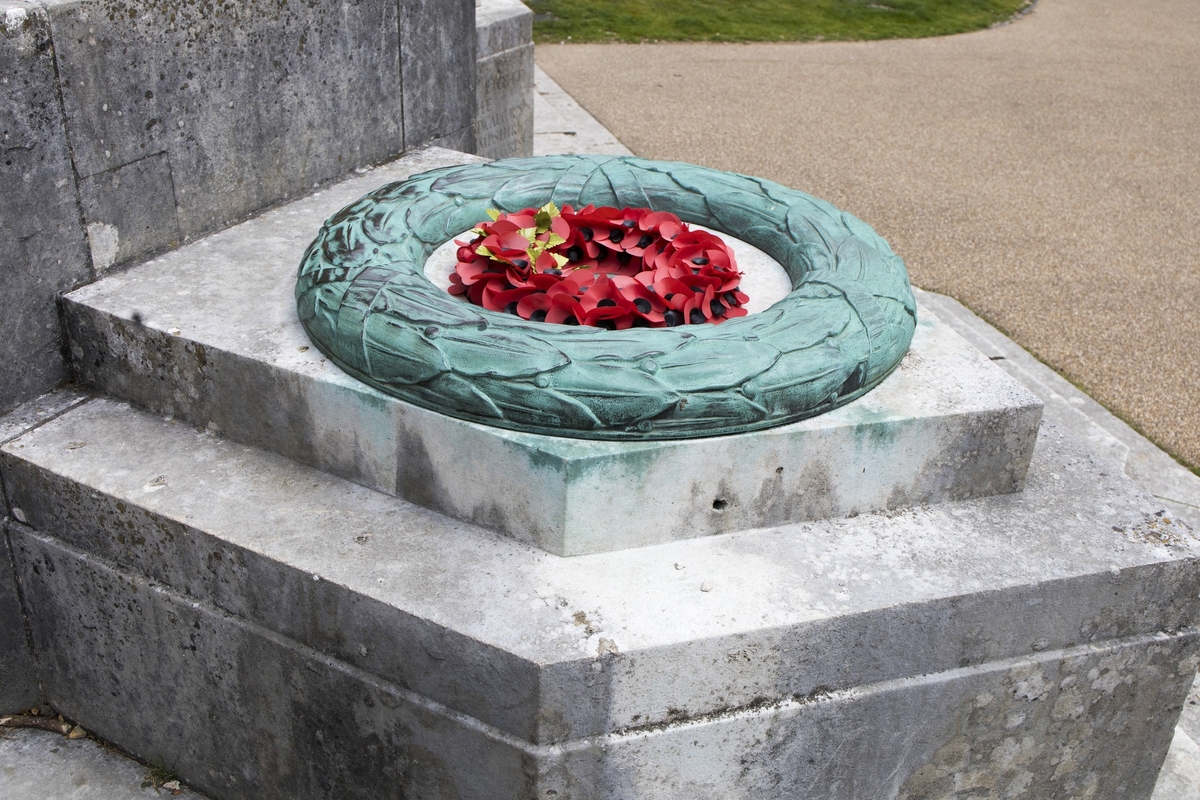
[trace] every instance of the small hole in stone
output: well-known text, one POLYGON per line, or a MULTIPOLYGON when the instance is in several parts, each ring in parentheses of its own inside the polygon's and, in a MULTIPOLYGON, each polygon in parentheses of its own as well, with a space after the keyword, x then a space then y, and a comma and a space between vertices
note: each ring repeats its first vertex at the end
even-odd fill
POLYGON ((778 475, 782 475, 785 469, 781 466, 776 468, 775 473, 778 475))
POLYGON ((716 498, 713 502, 712 506, 714 510, 723 511, 728 506, 728 502, 725 500, 720 498, 716 498))

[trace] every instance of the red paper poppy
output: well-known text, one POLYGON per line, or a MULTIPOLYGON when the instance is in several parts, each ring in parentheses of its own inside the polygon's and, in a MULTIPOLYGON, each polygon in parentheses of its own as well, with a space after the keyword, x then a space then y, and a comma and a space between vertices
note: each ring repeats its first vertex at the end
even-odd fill
POLYGON ((471 242, 457 241, 457 263, 449 291, 489 310, 512 313, 530 321, 599 326, 617 330, 638 326, 658 327, 719 322, 746 314, 747 295, 738 290, 741 277, 732 252, 720 238, 706 231, 692 230, 672 213, 639 208, 587 207, 578 210, 549 204, 541 209, 525 209, 512 215, 489 212, 495 218, 476 227, 471 242))

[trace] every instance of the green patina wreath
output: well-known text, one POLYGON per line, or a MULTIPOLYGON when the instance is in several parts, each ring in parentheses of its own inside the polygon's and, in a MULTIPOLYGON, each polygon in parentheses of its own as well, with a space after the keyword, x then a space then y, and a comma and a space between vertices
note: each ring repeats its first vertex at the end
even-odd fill
POLYGON ((822 201, 767 180, 680 163, 608 156, 554 156, 441 168, 377 189, 329 219, 303 257, 296 289, 299 317, 317 347, 347 372, 388 394, 445 414, 497 427, 572 438, 643 440, 715 436, 772 427, 819 414, 861 396, 885 378, 907 352, 915 327, 915 305, 904 264, 868 225, 822 201), (487 218, 488 208, 511 212, 552 202, 558 205, 636 207, 672 211, 687 222, 711 227, 750 242, 779 261, 792 279, 793 291, 766 311, 712 325, 617 331, 534 322, 468 305, 429 283, 422 270, 430 253, 439 245, 487 218))

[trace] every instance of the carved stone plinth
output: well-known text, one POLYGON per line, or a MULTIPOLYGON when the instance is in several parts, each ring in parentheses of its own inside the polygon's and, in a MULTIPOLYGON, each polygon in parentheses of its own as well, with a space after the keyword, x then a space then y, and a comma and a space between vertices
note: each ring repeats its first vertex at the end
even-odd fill
POLYGON ((701 439, 620 442, 585 440, 512 431, 446 416, 380 393, 343 373, 313 348, 291 309, 291 278, 310 233, 330 214, 372 186, 461 157, 434 150, 276 210, 67 296, 66 304, 78 375, 112 395, 272 451, 562 555, 575 555, 805 520, 1016 491, 1022 486, 1040 413, 1040 402, 931 315, 921 313, 910 353, 885 382, 853 403, 798 423, 738 435, 701 439), (163 376, 168 374, 173 388, 164 392, 163 376))

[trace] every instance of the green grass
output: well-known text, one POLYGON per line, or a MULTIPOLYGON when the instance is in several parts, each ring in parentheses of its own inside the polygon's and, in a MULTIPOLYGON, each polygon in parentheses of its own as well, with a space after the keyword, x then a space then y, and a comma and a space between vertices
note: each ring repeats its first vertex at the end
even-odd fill
POLYGON ((725 42, 830 40, 862 40, 938 36, 981 29, 1013 17, 1015 13, 1029 5, 1029 0, 525 0, 535 13, 534 32, 535 42, 574 42, 718 41, 725 42))
POLYGON ((180 780, 174 769, 166 766, 164 761, 161 758, 150 765, 147 773, 141 785, 141 788, 152 788, 157 792, 167 783, 180 780))

